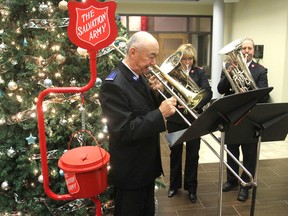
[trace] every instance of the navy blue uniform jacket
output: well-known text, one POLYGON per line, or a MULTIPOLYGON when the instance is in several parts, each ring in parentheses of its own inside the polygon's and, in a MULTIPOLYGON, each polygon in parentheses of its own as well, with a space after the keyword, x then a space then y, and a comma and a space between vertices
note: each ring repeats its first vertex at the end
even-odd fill
POLYGON ((155 179, 161 175, 162 171, 160 148, 159 133, 165 131, 165 122, 159 109, 160 102, 150 89, 147 81, 144 77, 144 89, 142 84, 137 81, 135 76, 121 61, 116 68, 104 81, 100 89, 99 98, 104 116, 108 120, 107 124, 109 133, 109 143, 110 163, 111 167, 110 172, 111 179, 113 184, 120 189, 125 189, 130 190, 147 186, 152 183, 155 179))

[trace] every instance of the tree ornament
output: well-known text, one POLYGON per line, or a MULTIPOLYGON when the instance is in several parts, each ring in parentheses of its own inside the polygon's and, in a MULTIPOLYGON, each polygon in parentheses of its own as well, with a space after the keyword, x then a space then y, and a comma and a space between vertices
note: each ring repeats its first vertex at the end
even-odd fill
POLYGON ((77 53, 83 57, 86 57, 88 54, 87 50, 80 47, 77 48, 77 53))
POLYGON ((43 183, 43 175, 41 175, 43 174, 39 175, 38 179, 39 183, 43 183))
POLYGON ((48 5, 43 2, 42 2, 39 7, 39 12, 44 13, 48 12, 48 5))
POLYGON ((60 122, 60 123, 62 126, 66 126, 67 122, 66 118, 65 117, 61 117, 60 122))
POLYGON ((23 44, 24 47, 27 47, 28 43, 26 37, 24 37, 23 44))
POLYGON ((5 51, 5 50, 7 46, 6 43, 5 45, 3 41, 0 45, 0 51, 5 51))
POLYGON ((35 144, 35 141, 37 138, 33 136, 32 135, 30 132, 30 136, 25 139, 27 140, 29 145, 31 144, 35 144))
POLYGON ((24 203, 24 200, 21 200, 19 199, 19 195, 15 193, 14 194, 14 198, 16 202, 16 203, 21 204, 19 203, 24 203))
POLYGON ((64 63, 66 59, 63 55, 59 54, 56 56, 56 60, 58 64, 63 64, 64 63))
POLYGON ((64 172, 61 168, 59 171, 59 175, 63 177, 64 176, 64 172))
POLYGON ((59 2, 58 6, 60 10, 64 10, 64 11, 68 9, 67 5, 69 4, 64 0, 63 0, 59 2))
POLYGON ((10 148, 7 152, 7 156, 11 158, 15 157, 16 153, 16 152, 11 146, 10 148))
POLYGON ((70 81, 70 85, 72 86, 76 86, 77 85, 77 81, 74 79, 70 81))
POLYGON ((9 82, 8 85, 8 89, 12 91, 14 91, 18 88, 18 84, 14 81, 13 80, 9 82))
POLYGON ((102 79, 98 77, 97 77, 95 85, 96 87, 100 87, 102 84, 102 79))
POLYGON ((44 81, 44 86, 47 87, 47 88, 52 86, 52 80, 48 78, 47 77, 44 81))
POLYGON ((33 29, 49 29, 57 27, 67 27, 69 23, 69 18, 59 18, 57 19, 30 19, 28 23, 24 25, 24 28, 33 29))
MULTIPOLYGON (((0 118, 0 125, 4 125, 6 122, 5 118, 3 117, 4 118, 0 118)), ((0 155, 1 155, 1 154, 0 153, 0 155)))
POLYGON ((108 126, 106 125, 103 126, 103 131, 104 133, 108 133, 108 126))
POLYGON ((1 185, 1 189, 6 191, 7 190, 9 189, 9 185, 7 181, 4 181, 1 185))
POLYGON ((0 86, 2 86, 5 82, 0 75, 0 86))

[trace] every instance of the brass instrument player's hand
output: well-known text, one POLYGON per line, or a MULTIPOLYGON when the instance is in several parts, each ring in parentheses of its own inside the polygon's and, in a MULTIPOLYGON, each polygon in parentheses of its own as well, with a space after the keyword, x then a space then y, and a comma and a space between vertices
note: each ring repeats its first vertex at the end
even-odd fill
POLYGON ((164 87, 162 83, 154 76, 151 76, 149 79, 150 88, 152 88, 154 90, 160 90, 162 92, 164 91, 164 87))
POLYGON ((166 118, 172 115, 176 112, 176 108, 177 100, 173 97, 171 97, 167 99, 163 101, 162 101, 161 105, 159 107, 160 112, 161 112, 163 117, 166 118))
POLYGON ((227 72, 229 73, 233 71, 233 69, 237 68, 237 64, 233 63, 227 68, 227 72))

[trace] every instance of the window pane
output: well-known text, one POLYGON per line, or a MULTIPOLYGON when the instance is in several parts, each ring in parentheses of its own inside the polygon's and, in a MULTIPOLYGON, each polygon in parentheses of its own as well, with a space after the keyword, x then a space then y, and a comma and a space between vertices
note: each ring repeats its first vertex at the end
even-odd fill
POLYGON ((129 16, 129 30, 132 31, 141 31, 141 16, 129 16))
POLYGON ((185 17, 154 17, 154 31, 163 32, 163 31, 170 32, 186 32, 187 30, 187 18, 185 17))
POLYGON ((123 26, 127 28, 127 24, 126 19, 128 17, 124 16, 120 16, 120 20, 123 26))
POLYGON ((199 31, 204 32, 210 32, 211 28, 211 19, 209 18, 202 17, 200 18, 199 19, 199 23, 200 21, 199 26, 199 31))
POLYGON ((189 30, 193 32, 210 32, 211 28, 211 18, 209 17, 193 17, 189 19, 190 23, 190 27, 189 30))

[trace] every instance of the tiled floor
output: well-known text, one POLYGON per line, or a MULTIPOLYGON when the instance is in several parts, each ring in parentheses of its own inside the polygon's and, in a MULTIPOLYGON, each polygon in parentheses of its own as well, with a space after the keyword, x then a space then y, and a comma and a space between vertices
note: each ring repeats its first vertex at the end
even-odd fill
MULTIPOLYGON (((169 157, 170 151, 165 139, 162 139, 161 145, 162 155, 162 160, 165 176, 159 180, 166 185, 166 189, 161 187, 157 190, 156 195, 158 203, 158 216, 214 216, 218 215, 229 216, 246 216, 250 215, 261 216, 288 216, 288 140, 286 137, 286 141, 265 143, 261 143, 260 153, 258 183, 255 203, 254 214, 251 214, 251 191, 249 199, 243 203, 236 200, 238 189, 230 192, 223 193, 222 202, 222 208, 219 208, 219 194, 218 190, 219 186, 219 159, 202 141, 200 153, 200 159, 198 179, 199 184, 197 193, 198 197, 197 203, 193 204, 189 201, 187 192, 183 190, 179 190, 177 194, 171 198, 167 198, 167 192, 169 185, 169 157)), ((212 140, 210 135, 203 136, 215 149, 219 149, 219 144, 212 140)), ((224 170, 224 181, 226 175, 224 170)), ((162 133, 162 138, 165 136, 162 133)))

